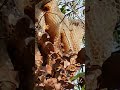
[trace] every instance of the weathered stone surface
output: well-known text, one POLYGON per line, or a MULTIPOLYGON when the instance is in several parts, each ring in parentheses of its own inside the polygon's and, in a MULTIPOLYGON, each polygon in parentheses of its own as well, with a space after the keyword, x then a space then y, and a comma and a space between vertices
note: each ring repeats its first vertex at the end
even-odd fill
MULTIPOLYGON (((118 16, 118 12, 117 14, 118 9, 116 9, 116 2, 115 4, 114 0, 105 0, 107 1, 101 0, 87 0, 86 3, 86 24, 85 38, 86 44, 85 42, 86 48, 86 52, 90 59, 90 64, 91 66, 94 65, 102 66, 103 62, 110 56, 113 48, 114 48, 113 43, 113 33, 119 14, 118 16), (114 4, 115 6, 111 6, 114 4)), ((96 72, 95 70, 94 73, 90 74, 90 76, 88 75, 85 76, 88 77, 89 77, 86 83, 86 89, 89 90, 96 90, 97 86, 97 82, 96 78, 100 75, 95 76, 96 72), (90 78, 91 76, 95 78, 92 79, 90 78)), ((100 71, 99 75, 101 73, 100 71)))

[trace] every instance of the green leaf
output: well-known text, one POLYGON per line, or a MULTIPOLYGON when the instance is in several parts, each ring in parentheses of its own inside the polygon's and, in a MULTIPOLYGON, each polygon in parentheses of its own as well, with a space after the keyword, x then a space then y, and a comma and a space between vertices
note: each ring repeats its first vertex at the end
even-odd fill
POLYGON ((83 15, 85 15, 85 8, 83 11, 83 15))
POLYGON ((85 2, 83 1, 82 5, 85 6, 85 2))
POLYGON ((75 76, 69 79, 72 81, 73 81, 79 78, 80 77, 81 77, 85 76, 85 72, 81 72, 83 73, 79 73, 75 76))
POLYGON ((66 13, 65 5, 63 5, 61 9, 60 7, 61 12, 64 14, 66 13))
POLYGON ((117 31, 114 31, 113 33, 114 39, 118 44, 119 42, 119 35, 117 31))
POLYGON ((85 84, 81 89, 81 90, 85 90, 85 84))

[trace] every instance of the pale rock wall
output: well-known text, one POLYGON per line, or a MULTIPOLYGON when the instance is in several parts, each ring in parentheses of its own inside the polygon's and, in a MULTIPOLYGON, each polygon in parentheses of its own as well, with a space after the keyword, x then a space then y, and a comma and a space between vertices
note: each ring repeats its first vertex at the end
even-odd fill
MULTIPOLYGON (((117 19, 117 14, 116 10, 112 5, 112 1, 115 1, 113 0, 87 0, 86 3, 86 21, 85 38, 86 44, 85 42, 87 55, 90 57, 90 64, 91 66, 94 65, 102 66, 103 63, 111 54, 113 46, 113 33, 117 19)), ((101 73, 101 71, 100 70, 96 68, 97 69, 89 72, 92 72, 87 75, 86 76, 86 90, 96 90, 97 86, 97 78, 101 73)))

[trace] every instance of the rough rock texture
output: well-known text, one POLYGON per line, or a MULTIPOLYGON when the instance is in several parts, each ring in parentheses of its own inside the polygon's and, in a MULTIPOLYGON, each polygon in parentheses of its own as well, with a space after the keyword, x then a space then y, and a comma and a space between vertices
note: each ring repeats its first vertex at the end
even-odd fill
POLYGON ((0 34, 3 33, 4 33, 2 36, 0 35, 0 57, 0 61, 2 66, 0 66, 0 88, 2 90, 16 90, 16 88, 19 90, 34 90, 31 88, 35 87, 33 85, 34 80, 33 79, 33 72, 32 68, 34 67, 34 45, 34 26, 32 21, 29 16, 24 13, 25 6, 26 7, 30 5, 32 7, 31 1, 30 3, 29 0, 1 0, 0 3, 0 17, 2 21, 0 25, 1 28, 1 26, 4 27, 0 29, 0 34), (19 73, 16 75, 17 71, 19 73), (28 63, 29 61, 29 65, 28 63))
POLYGON ((116 23, 118 19, 119 13, 118 14, 119 10, 115 8, 117 7, 115 6, 119 5, 115 2, 113 1, 119 1, 117 0, 87 0, 86 3, 86 33, 85 37, 86 41, 86 44, 85 42, 86 48, 87 56, 89 56, 90 60, 90 66, 96 65, 97 66, 95 70, 89 70, 91 73, 87 74, 86 75, 86 90, 96 90, 97 87, 98 89, 97 82, 97 78, 101 73, 100 69, 98 68, 99 66, 101 67, 103 63, 111 54, 113 47, 113 32, 115 28, 116 23), (95 78, 90 78, 93 77, 95 78), (99 73, 98 71, 99 69, 99 73), (95 72, 93 73, 91 72, 95 72))

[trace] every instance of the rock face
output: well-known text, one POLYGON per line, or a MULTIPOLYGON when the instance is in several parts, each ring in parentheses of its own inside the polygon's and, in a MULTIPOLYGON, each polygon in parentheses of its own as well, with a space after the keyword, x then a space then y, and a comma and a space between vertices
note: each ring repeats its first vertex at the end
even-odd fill
MULTIPOLYGON (((118 3, 115 2, 119 0, 111 0, 107 1, 99 0, 95 1, 91 0, 87 0, 86 3, 86 30, 85 34, 86 48, 87 55, 90 59, 90 66, 96 65, 101 67, 105 60, 111 55, 113 47, 113 32, 114 30, 119 17, 119 10, 115 7, 118 6, 119 6, 118 3), (113 16, 110 16, 111 15, 113 16)), ((95 69, 97 70, 90 71, 92 72, 87 75, 86 76, 86 89, 89 90, 96 90, 97 86, 97 77, 101 74, 101 70, 98 68, 95 69), (93 77, 95 78, 90 78, 93 77)))
POLYGON ((11 60, 8 54, 7 50, 7 46, 5 41, 6 37, 5 31, 3 30, 5 30, 4 25, 3 15, 0 11, 0 83, 1 81, 0 85, 0 89, 3 90, 15 90, 18 86, 18 81, 16 80, 17 76, 17 72, 15 71, 14 70, 13 63, 12 65, 11 60))
POLYGON ((28 4, 28 0, 6 0, 5 1, 1 0, 0 3, 1 6, 3 4, 4 6, 0 8, 0 12, 1 16, 0 17, 2 21, 2 24, 0 24, 4 28, 0 29, 0 34, 3 33, 2 36, 0 36, 1 47, 0 52, 0 60, 2 67, 0 65, 0 79, 1 85, 0 89, 3 90, 16 90, 16 88, 19 90, 33 90, 34 84, 34 73, 33 69, 35 66, 35 59, 34 61, 35 54, 34 56, 35 51, 34 46, 35 48, 35 33, 34 24, 30 16, 29 15, 27 16, 24 12, 25 7, 29 5, 30 5, 32 9, 32 4, 28 4), (3 75, 5 79, 3 81, 2 79, 3 75), (17 80, 16 82, 16 78, 17 76, 17 80), (18 73, 18 74, 15 73, 19 72, 18 73), (2 39, 2 43, 1 41, 2 39), (29 65, 28 63, 29 61, 29 65))
POLYGON ((0 40, 0 46, 1 44, 0 51, 0 83, 1 81, 0 86, 1 86, 0 89, 3 90, 7 90, 7 89, 11 90, 15 90, 16 87, 18 87, 18 83, 15 78, 17 77, 17 73, 18 72, 14 71, 13 63, 12 65, 11 60, 8 54, 6 46, 4 40, 0 40), (6 81, 10 81, 11 82, 6 82, 6 81), (6 86, 7 84, 7 88, 6 86))
POLYGON ((17 37, 12 38, 14 39, 8 40, 9 41, 7 45, 9 55, 14 66, 15 70, 19 71, 20 86, 19 89, 23 89, 24 90, 24 89, 28 90, 32 90, 34 86, 33 81, 34 81, 33 78, 33 72, 32 68, 35 67, 35 59, 34 61, 35 54, 34 56, 35 51, 34 49, 35 45, 34 42, 35 44, 34 34, 28 32, 32 32, 30 28, 29 29, 30 24, 30 20, 27 18, 21 18, 16 24, 15 28, 15 32, 14 32, 16 36, 17 37), (29 65, 28 63, 29 61, 29 65))

